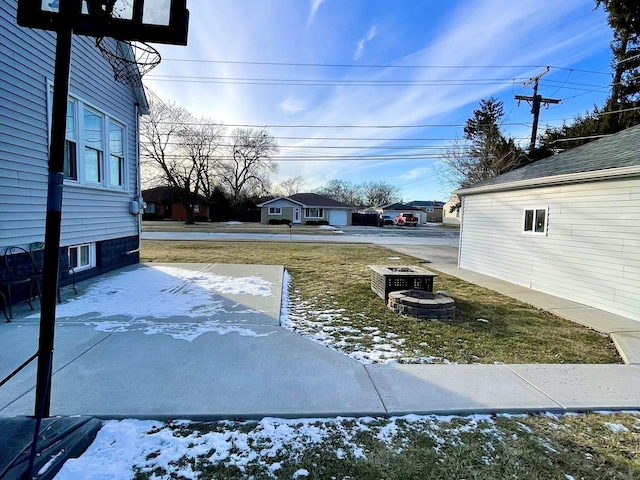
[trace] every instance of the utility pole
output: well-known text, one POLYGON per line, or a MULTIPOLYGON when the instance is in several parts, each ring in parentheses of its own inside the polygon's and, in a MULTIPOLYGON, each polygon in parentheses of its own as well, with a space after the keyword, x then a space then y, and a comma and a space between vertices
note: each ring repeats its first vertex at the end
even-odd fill
POLYGON ((538 84, 540 78, 550 71, 550 67, 547 66, 545 71, 535 77, 529 79, 529 81, 524 83, 523 88, 533 84, 533 96, 515 95, 515 99, 518 100, 518 106, 522 100, 527 101, 531 106, 531 112, 534 116, 532 130, 530 145, 530 152, 534 150, 535 148, 540 107, 543 103, 547 107, 551 104, 559 104, 562 100, 556 99, 544 98, 538 94, 538 84))

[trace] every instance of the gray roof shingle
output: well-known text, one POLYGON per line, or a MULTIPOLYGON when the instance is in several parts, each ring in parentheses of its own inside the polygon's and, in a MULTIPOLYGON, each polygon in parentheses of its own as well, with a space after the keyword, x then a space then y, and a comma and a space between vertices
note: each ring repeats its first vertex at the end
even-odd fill
POLYGON ((349 208, 353 208, 352 206, 332 199, 318 194, 312 193, 298 193, 285 198, 287 198, 296 201, 306 206, 319 207, 349 208))
MULTIPOLYGON (((498 186, 520 181, 532 180, 561 175, 598 171, 623 167, 640 166, 640 124, 609 136, 558 154, 512 171, 472 185, 469 189, 474 189, 478 187, 498 186)), ((464 193, 466 189, 462 189, 458 192, 464 193)))

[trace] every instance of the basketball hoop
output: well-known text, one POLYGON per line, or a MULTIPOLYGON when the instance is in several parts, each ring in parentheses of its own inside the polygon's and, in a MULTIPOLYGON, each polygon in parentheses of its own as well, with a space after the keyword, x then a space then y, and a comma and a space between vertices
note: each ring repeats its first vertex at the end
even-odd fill
POLYGON ((114 79, 119 82, 132 86, 142 86, 142 76, 146 74, 160 63, 161 57, 158 51, 149 44, 142 42, 123 41, 101 37, 96 40, 96 46, 100 51, 103 57, 108 61, 112 68, 114 73, 114 79))

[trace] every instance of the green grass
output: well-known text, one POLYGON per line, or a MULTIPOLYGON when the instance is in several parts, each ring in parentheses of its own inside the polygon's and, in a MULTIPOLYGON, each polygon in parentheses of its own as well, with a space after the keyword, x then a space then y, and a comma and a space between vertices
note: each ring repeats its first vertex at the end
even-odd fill
POLYGON ((434 290, 446 290, 456 301, 456 317, 450 321, 423 321, 395 314, 387 309, 384 304, 370 289, 370 264, 394 264, 417 265, 419 259, 397 253, 378 246, 329 244, 245 242, 178 242, 144 241, 141 255, 141 261, 171 262, 265 264, 284 265, 291 275, 291 296, 293 313, 301 320, 300 331, 348 354, 360 355, 379 346, 381 339, 389 342, 395 358, 402 362, 413 362, 423 357, 435 362, 484 363, 617 363, 621 361, 608 337, 491 291, 444 274, 435 279, 434 290), (321 313, 328 310, 338 312, 329 319, 321 313), (477 321, 484 318, 488 323, 477 321))
MULTIPOLYGON (((149 479, 154 472, 159 478, 181 478, 177 472, 186 467, 198 473, 200 479, 297 478, 322 479, 469 479, 482 480, 505 479, 640 479, 640 413, 609 414, 501 416, 473 416, 459 417, 413 416, 390 418, 345 418, 318 420, 290 420, 264 419, 258 422, 183 423, 162 425, 152 431, 152 435, 161 435, 163 440, 157 451, 151 451, 140 465, 133 466, 138 479, 149 479), (163 449, 172 450, 173 445, 189 445, 178 459, 163 464, 163 449), (307 471, 307 476, 300 476, 302 468, 307 471)), ((120 448, 115 441, 108 448, 120 448)))

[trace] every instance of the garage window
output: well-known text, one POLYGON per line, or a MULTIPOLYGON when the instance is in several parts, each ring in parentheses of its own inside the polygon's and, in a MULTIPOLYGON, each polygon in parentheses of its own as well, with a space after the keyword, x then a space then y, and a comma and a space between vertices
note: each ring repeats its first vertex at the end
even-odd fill
POLYGON ((269 215, 282 215, 282 208, 280 207, 269 207, 269 212, 268 210, 269 215))
POLYGON ((548 208, 527 209, 524 212, 524 233, 547 235, 547 214, 548 208))

